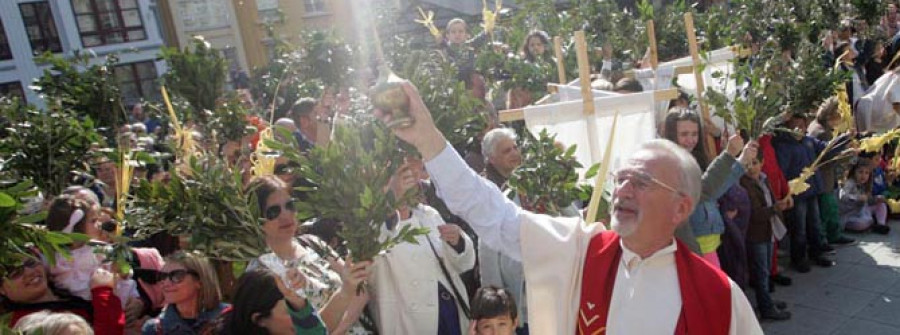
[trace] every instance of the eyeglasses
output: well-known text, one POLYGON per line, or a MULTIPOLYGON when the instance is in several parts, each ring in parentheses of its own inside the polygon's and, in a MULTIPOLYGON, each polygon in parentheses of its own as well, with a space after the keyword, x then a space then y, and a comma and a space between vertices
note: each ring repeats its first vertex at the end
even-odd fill
POLYGON ((652 176, 644 171, 630 170, 620 170, 609 174, 609 178, 613 181, 616 188, 622 187, 626 182, 630 181, 633 186, 639 191, 646 191, 650 186, 654 184, 674 193, 681 195, 684 195, 684 193, 652 176))
POLYGON ((273 220, 277 218, 281 215, 283 209, 284 210, 294 213, 296 212, 296 199, 291 199, 282 205, 273 205, 266 208, 264 213, 267 220, 273 220))
POLYGON ((160 282, 167 279, 173 284, 178 284, 182 282, 188 275, 192 275, 199 278, 199 274, 195 271, 187 269, 178 269, 168 272, 161 272, 161 271, 157 273, 157 281, 160 282))
POLYGON ((10 280, 16 280, 21 278, 24 274, 25 270, 37 267, 41 263, 33 258, 27 258, 22 265, 16 267, 7 273, 6 278, 10 280))

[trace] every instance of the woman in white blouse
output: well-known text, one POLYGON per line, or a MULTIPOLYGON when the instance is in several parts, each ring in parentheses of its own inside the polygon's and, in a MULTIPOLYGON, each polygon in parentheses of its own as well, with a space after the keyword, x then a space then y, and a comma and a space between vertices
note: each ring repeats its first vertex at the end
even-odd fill
POLYGON ((337 258, 337 254, 322 241, 308 236, 297 238, 298 224, 295 204, 289 193, 288 185, 277 177, 272 175, 253 178, 247 185, 246 192, 255 194, 263 218, 262 229, 267 247, 272 251, 258 257, 249 264, 247 270, 252 270, 261 265, 285 279, 295 278, 299 275, 305 278, 305 284, 295 291, 299 296, 307 299, 320 315, 330 334, 368 334, 357 321, 369 297, 356 294, 356 288, 370 273, 371 262, 361 262, 351 265, 337 258))
MULTIPOLYGON (((370 305, 380 334, 460 334, 468 328, 468 295, 459 275, 474 267, 476 259, 472 240, 456 225, 446 224, 436 210, 423 204, 412 207, 402 207, 397 210, 397 217, 387 221, 382 231, 382 239, 397 233, 405 225, 429 228, 429 234, 416 237, 418 244, 404 243, 396 246, 387 253, 375 259, 374 272, 370 283, 374 291, 370 305)), ((395 194, 404 194, 408 190, 418 186, 418 172, 412 164, 404 164, 395 175, 391 182, 390 189, 395 194)))

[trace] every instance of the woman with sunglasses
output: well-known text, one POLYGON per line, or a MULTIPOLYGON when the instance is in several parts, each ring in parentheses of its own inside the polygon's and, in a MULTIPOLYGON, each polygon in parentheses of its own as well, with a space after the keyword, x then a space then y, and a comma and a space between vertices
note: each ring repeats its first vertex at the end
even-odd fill
MULTIPOLYGON (((298 224, 296 209, 287 184, 276 176, 262 176, 251 179, 246 188, 246 192, 255 196, 264 220, 262 227, 267 247, 272 251, 253 260, 248 266, 248 272, 262 266, 268 268, 284 280, 294 276, 297 271, 306 278, 304 285, 295 291, 299 296, 307 299, 314 309, 318 311, 330 334, 363 334, 368 333, 357 322, 368 300, 368 295, 356 295, 356 287, 367 278, 370 273, 371 262, 361 262, 354 264, 345 264, 328 245, 316 238, 307 235, 297 238, 298 224)), ((293 287, 289 279, 285 283, 293 287)))
POLYGON ((214 321, 230 306, 222 302, 220 289, 216 273, 212 266, 206 258, 195 253, 181 251, 166 258, 166 264, 158 274, 166 305, 159 317, 146 321, 142 328, 142 335, 187 335, 208 333, 214 326, 214 321))
MULTIPOLYGON (((233 299, 234 308, 223 316, 218 334, 223 335, 253 334, 264 335, 323 335, 327 333, 325 326, 306 299, 300 297, 291 289, 287 287, 282 279, 268 268, 260 267, 242 275, 237 284, 233 299)), ((296 286, 305 284, 305 280, 299 275, 292 281, 296 286)))
POLYGON ((115 275, 103 269, 96 269, 90 279, 90 290, 92 299, 89 301, 73 295, 62 289, 56 288, 49 279, 47 267, 35 256, 30 255, 23 260, 21 265, 11 268, 2 269, 2 285, 0 285, 0 296, 2 303, 2 310, 12 315, 7 326, 12 327, 22 318, 31 314, 47 310, 54 312, 69 312, 80 316, 90 323, 96 334, 122 334, 124 330, 125 316, 120 300, 113 292, 116 280, 115 275))

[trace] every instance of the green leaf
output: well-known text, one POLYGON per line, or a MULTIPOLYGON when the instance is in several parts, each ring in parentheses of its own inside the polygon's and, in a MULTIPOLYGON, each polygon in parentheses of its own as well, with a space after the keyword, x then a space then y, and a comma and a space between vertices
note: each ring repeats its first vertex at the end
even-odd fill
POLYGON ((364 192, 362 194, 360 198, 361 206, 363 208, 371 208, 375 200, 373 198, 372 190, 368 186, 364 188, 364 192))
POLYGON ((18 224, 32 224, 41 222, 46 219, 48 213, 46 211, 42 211, 37 213, 18 218, 14 221, 18 224))
POLYGON ((599 171, 600 166, 599 163, 593 165, 585 171, 585 179, 589 179, 595 177, 599 171))
POLYGON ((16 206, 17 202, 16 201, 13 197, 8 194, 4 192, 0 192, 0 207, 6 208, 8 207, 12 207, 16 206))

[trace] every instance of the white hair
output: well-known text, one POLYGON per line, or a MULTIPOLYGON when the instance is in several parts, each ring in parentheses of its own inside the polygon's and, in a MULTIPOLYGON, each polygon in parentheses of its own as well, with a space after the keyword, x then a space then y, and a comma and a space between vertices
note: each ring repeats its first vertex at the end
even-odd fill
POLYGON ((95 207, 100 207, 100 202, 99 198, 96 193, 96 192, 84 186, 78 185, 74 185, 68 187, 61 192, 62 194, 71 195, 77 198, 80 198, 88 202, 90 206, 95 207))
POLYGON ((93 335, 94 333, 89 324, 81 317, 75 314, 68 312, 62 312, 56 313, 46 310, 30 314, 20 319, 15 325, 15 329, 26 335, 36 334, 49 335, 93 335))
POLYGON ((497 144, 503 139, 511 139, 514 143, 517 139, 517 135, 512 129, 508 128, 497 128, 486 133, 482 141, 482 154, 485 159, 486 160, 493 156, 495 152, 497 144))
MULTIPOLYGON (((655 139, 644 143, 639 146, 638 150, 649 150, 658 153, 664 154, 677 161, 679 170, 679 185, 674 186, 689 197, 692 201, 693 206, 696 206, 702 191, 701 180, 702 172, 698 164, 692 154, 674 142, 664 139, 655 139)), ((693 212, 693 207, 690 211, 693 212)))
POLYGON ((292 119, 288 118, 279 118, 275 123, 276 126, 280 126, 290 128, 295 128, 296 124, 292 119))

